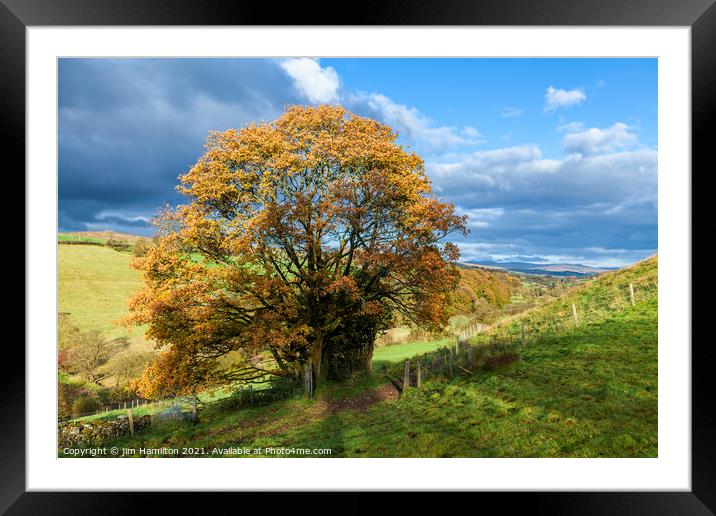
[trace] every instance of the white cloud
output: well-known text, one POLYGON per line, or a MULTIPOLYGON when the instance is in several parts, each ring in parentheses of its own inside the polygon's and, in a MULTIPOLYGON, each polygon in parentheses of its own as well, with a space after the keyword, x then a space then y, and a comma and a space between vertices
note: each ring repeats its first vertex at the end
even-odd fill
POLYGON ((102 221, 110 221, 117 220, 129 223, 134 223, 141 222, 146 224, 150 223, 152 219, 151 215, 129 213, 121 210, 102 210, 95 215, 95 219, 102 221))
POLYGON ((558 132, 577 132, 583 130, 584 126, 582 122, 576 121, 572 121, 574 122, 563 123, 557 127, 558 132))
POLYGON ((462 130, 462 134, 466 137, 475 139, 479 139, 481 138, 481 134, 475 128, 471 126, 467 126, 462 130))
POLYGON ((317 60, 307 58, 286 59, 280 63, 281 68, 293 79, 295 85, 299 92, 311 102, 316 103, 333 103, 338 101, 338 91, 340 86, 340 82, 338 74, 334 68, 330 67, 322 68, 317 60))
POLYGON ((505 214, 505 209, 500 207, 494 208, 477 208, 464 210, 458 207, 457 212, 461 215, 468 215, 468 227, 473 228, 487 228, 493 222, 505 214))
POLYGON ((521 117, 523 114, 523 110, 518 108, 510 107, 504 107, 501 112, 500 115, 505 118, 512 118, 521 117))
POLYGON ((464 210, 480 207, 519 203, 524 201, 526 206, 536 205, 536 201, 549 202, 567 209, 575 204, 590 205, 599 201, 610 201, 609 207, 625 201, 623 195, 631 196, 637 191, 655 198, 656 193, 657 151, 645 148, 593 155, 572 154, 561 159, 545 159, 538 145, 523 145, 475 152, 449 162, 439 161, 429 161, 425 166, 435 185, 444 193, 457 200, 464 210), (480 206, 469 202, 472 197, 480 200, 480 206))
POLYGON ((564 147, 567 152, 574 152, 585 155, 591 155, 609 152, 615 151, 613 150, 627 148, 637 143, 637 136, 631 132, 629 126, 621 122, 617 122, 610 127, 602 129, 598 128, 591 128, 574 132, 568 132, 564 138, 564 147))
POLYGON ((549 86, 545 95, 545 112, 551 112, 562 107, 568 107, 574 105, 578 105, 586 99, 586 94, 580 89, 567 90, 561 89, 556 89, 552 86, 549 86))
POLYGON ((460 145, 474 145, 484 142, 483 137, 475 127, 467 126, 461 129, 450 126, 433 126, 430 120, 425 115, 415 108, 399 104, 382 94, 357 92, 351 95, 346 99, 348 106, 354 111, 383 121, 417 144, 422 144, 433 150, 439 150, 460 145))

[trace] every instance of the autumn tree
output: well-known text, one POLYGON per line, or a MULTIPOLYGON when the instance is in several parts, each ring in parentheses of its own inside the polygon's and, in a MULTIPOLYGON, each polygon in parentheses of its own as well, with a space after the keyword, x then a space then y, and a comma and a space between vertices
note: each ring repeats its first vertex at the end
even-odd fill
POLYGON ((115 387, 119 388, 120 386, 128 384, 137 377, 141 375, 146 366, 152 362, 155 355, 153 352, 135 352, 125 351, 117 355, 112 361, 112 363, 108 370, 114 378, 115 382, 115 387))
POLYGON ((65 355, 62 365, 67 372, 81 376, 87 380, 98 385, 110 374, 104 366, 117 354, 128 347, 129 343, 127 338, 123 337, 108 339, 100 331, 92 330, 85 332, 79 332, 70 347, 65 350, 65 355))
POLYGON ((233 352, 242 353, 253 373, 299 376, 308 362, 317 378, 341 378, 356 371, 369 369, 376 335, 396 312, 424 327, 439 328, 445 324, 448 296, 459 278, 453 262, 460 256, 456 246, 445 241, 449 233, 465 231, 464 218, 456 215, 453 206, 433 197, 422 159, 396 143, 396 134, 387 126, 335 106, 293 107, 274 121, 209 134, 205 153, 181 180, 180 191, 189 202, 163 214, 157 222, 163 238, 142 257, 135 258, 134 266, 142 272, 146 287, 130 301, 130 323, 148 325, 147 336, 166 350, 158 367, 148 369, 145 383, 157 382, 178 388, 182 382, 202 383, 218 376, 228 379, 240 378, 247 370, 221 371, 219 358, 233 352), (260 356, 272 356, 272 365, 259 364, 260 356))

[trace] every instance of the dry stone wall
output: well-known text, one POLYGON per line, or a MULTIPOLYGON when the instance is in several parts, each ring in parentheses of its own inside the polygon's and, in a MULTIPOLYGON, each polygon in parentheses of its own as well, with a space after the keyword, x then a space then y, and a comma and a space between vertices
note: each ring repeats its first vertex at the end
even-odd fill
MULTIPOLYGON (((130 433, 128 417, 124 416, 110 420, 99 420, 75 422, 68 422, 60 424, 58 435, 58 443, 60 447, 92 446, 97 446, 108 440, 112 440, 130 433)), ((151 425, 151 416, 146 415, 133 418, 134 431, 139 432, 151 425)))

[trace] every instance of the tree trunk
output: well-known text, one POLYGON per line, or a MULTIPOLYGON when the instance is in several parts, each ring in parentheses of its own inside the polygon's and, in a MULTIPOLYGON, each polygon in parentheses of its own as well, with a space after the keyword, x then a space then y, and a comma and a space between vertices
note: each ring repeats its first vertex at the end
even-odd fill
POLYGON ((323 356, 323 336, 318 336, 314 342, 311 348, 311 355, 310 359, 313 367, 313 373, 316 380, 321 379, 323 356))
MULTIPOLYGON (((350 318, 345 318, 340 325, 328 334, 315 336, 310 349, 309 361, 313 368, 314 386, 326 379, 341 381, 356 373, 365 373, 370 374, 372 370, 372 359, 374 347, 374 341, 377 335, 378 321, 374 318, 366 316, 357 316, 350 318)), ((305 380, 306 370, 302 367, 302 376, 305 380)))
POLYGON ((349 332, 338 335, 331 339, 326 349, 328 369, 326 377, 333 380, 343 380, 357 373, 365 373, 370 374, 372 370, 372 359, 376 332, 349 332))

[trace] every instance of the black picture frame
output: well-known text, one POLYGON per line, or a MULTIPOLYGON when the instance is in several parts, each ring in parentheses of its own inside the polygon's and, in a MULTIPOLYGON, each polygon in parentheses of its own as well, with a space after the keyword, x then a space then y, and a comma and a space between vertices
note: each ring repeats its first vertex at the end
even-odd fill
MULTIPOLYGON (((17 181, 16 190, 25 192, 24 180, 17 171, 25 169, 25 29, 29 26, 182 25, 456 25, 691 26, 692 60, 692 177, 711 175, 709 148, 713 146, 709 125, 716 113, 716 10, 713 0, 557 0, 549 1, 523 0, 443 1, 415 0, 408 3, 397 0, 363 2, 341 15, 336 3, 328 4, 312 3, 309 10, 302 2, 279 7, 266 2, 240 2, 175 0, 0 0, 0 127, 3 156, 18 158, 12 174, 6 173, 6 182, 17 181)), ((497 502, 503 511, 519 506, 539 514, 712 514, 716 509, 716 452, 712 399, 709 395, 710 344, 692 345, 692 492, 482 493, 476 495, 497 502)), ((23 349, 6 339, 6 353, 14 352, 0 378, 3 413, 0 446, 0 511, 9 514, 113 514, 159 510, 153 497, 160 497, 183 509, 170 512, 193 512, 195 507, 210 510, 205 501, 185 493, 75 493, 25 492, 25 361, 23 349)), ((8 268, 25 268, 25 248, 16 246, 11 258, 4 258, 8 268)), ((375 503, 354 493, 355 500, 342 503, 354 513, 375 503)), ((12 241, 25 241, 25 226, 15 222, 9 230, 12 241)), ((14 274, 12 287, 26 299, 19 274, 14 274)), ((210 493, 212 505, 220 506, 229 494, 210 493)), ((244 504, 253 496, 259 504, 267 496, 242 494, 244 504)), ((16 311, 25 308, 24 303, 15 302, 16 311)), ((24 204, 24 196, 16 195, 17 202, 24 204)), ((33 272, 25 269, 25 277, 33 272)))

